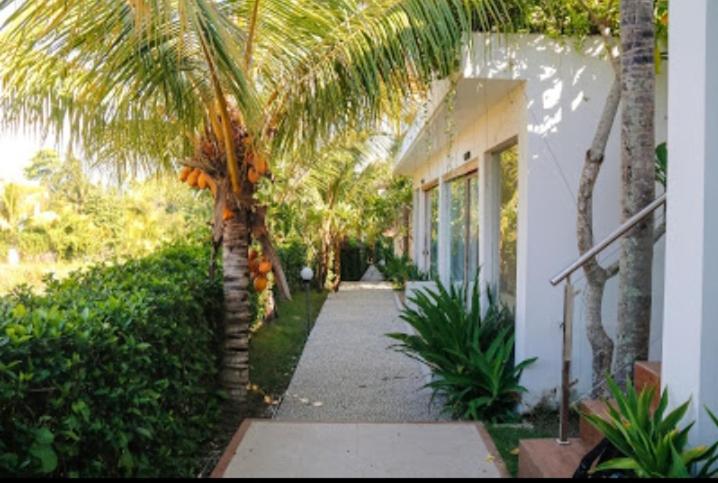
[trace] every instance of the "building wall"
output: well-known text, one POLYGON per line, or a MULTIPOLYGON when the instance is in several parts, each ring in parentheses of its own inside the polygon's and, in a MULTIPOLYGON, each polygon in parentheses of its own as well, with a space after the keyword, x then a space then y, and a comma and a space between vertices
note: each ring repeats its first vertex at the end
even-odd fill
MULTIPOLYGON (((421 159, 411 171, 420 205, 421 185, 436 180, 465 163, 463 153, 471 150, 473 162, 479 164, 479 196, 489 196, 481 175, 487 173, 492 150, 515 136, 519 144, 518 282, 516 314, 517 334, 516 351, 518 359, 538 356, 538 361, 525 371, 523 383, 531 392, 524 398, 529 407, 547 397, 554 401, 560 380, 562 287, 552 287, 547 280, 578 257, 575 231, 577 186, 585 153, 591 143, 613 76, 610 64, 602 58, 602 41, 596 38, 587 39, 580 47, 572 41, 560 43, 538 35, 493 36, 489 44, 485 35, 477 33, 472 51, 467 50, 463 65, 463 79, 481 79, 487 84, 495 80, 515 80, 518 85, 452 136, 450 141, 428 159, 421 159)), ((619 114, 607 147, 607 153, 595 191, 594 214, 594 234, 597 242, 620 224, 620 193, 619 114)), ((585 331, 581 294, 576 299, 573 378, 579 378, 575 396, 581 396, 591 389, 591 354, 585 331)), ((654 300, 651 342, 651 359, 660 359, 663 264, 663 241, 656 246, 654 269, 654 300)), ((657 85, 656 128, 658 143, 666 140, 666 71, 659 74, 657 85)), ((608 283, 604 302, 604 321, 610 335, 615 334, 617 283, 616 278, 608 283)), ((425 143, 437 138, 451 123, 450 114, 437 116, 425 129, 425 143)), ((486 248, 491 229, 480 206, 480 263, 483 269, 489 262, 486 248)), ((447 280, 446 247, 440 247, 440 275, 447 280)), ((480 103, 482 91, 479 87, 474 98, 455 99, 463 106, 480 103)), ((608 249, 601 259, 607 263, 617 260, 616 246, 608 249)), ((578 289, 582 287, 583 274, 579 271, 574 278, 578 289)), ((421 226, 417 226, 414 239, 422 240, 421 226)), ((416 254, 423 248, 417 245, 416 254)))

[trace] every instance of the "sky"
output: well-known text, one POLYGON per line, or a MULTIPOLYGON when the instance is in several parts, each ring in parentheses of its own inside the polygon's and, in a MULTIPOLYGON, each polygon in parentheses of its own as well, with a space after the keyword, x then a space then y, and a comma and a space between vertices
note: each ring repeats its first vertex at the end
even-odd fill
POLYGON ((37 137, 26 134, 16 133, 8 131, 0 131, 0 165, 2 168, 0 171, 0 179, 10 182, 22 182, 26 181, 23 175, 23 170, 27 165, 36 152, 43 148, 55 148, 54 143, 47 141, 44 142, 37 137))
MULTIPOLYGON (((28 164, 33 155, 39 150, 45 147, 53 147, 51 142, 43 142, 37 137, 5 130, 0 130, 0 180, 15 182, 24 181, 23 172, 24 167, 28 164)), ((0 11, 0 25, 4 22, 13 7, 0 11)))

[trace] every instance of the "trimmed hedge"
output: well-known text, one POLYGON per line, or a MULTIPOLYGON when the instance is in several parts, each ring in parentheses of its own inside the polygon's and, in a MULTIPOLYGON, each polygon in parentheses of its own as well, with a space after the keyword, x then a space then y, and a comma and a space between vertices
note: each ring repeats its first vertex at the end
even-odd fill
POLYGON ((219 414, 221 395, 217 389, 222 293, 220 280, 207 280, 208 249, 187 245, 173 245, 145 258, 113 266, 100 265, 73 274, 63 281, 49 281, 44 295, 36 295, 22 287, 0 301, 0 475, 25 476, 194 476, 219 414))
POLYGON ((345 281, 359 281, 368 268, 368 251, 365 245, 354 241, 350 241, 343 244, 340 251, 341 261, 340 265, 341 271, 341 279, 345 281))

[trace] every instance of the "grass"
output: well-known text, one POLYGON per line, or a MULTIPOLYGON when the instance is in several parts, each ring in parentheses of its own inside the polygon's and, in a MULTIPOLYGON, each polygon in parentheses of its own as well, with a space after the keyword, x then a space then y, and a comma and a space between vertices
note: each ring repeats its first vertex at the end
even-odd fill
MULTIPOLYGON (((523 421, 526 425, 506 424, 485 424, 486 428, 494 442, 511 475, 515 477, 518 469, 518 450, 519 440, 524 439, 558 437, 559 415, 557 411, 538 409, 531 414, 525 416, 523 421)), ((572 411, 569 421, 569 436, 578 436, 578 415, 572 411)))
MULTIPOLYGON (((306 334, 306 302, 304 293, 296 292, 292 301, 278 301, 278 318, 264 324, 253 334, 250 344, 250 375, 252 382, 263 395, 268 395, 274 398, 280 397, 286 390, 304 346, 306 334)), ((310 291, 311 324, 312 326, 327 296, 326 292, 310 291)))
POLYGON ((44 286, 43 277, 50 273, 54 273, 56 279, 61 279, 67 276, 71 272, 83 267, 88 264, 84 262, 57 262, 53 263, 33 262, 23 262, 18 265, 11 265, 0 262, 0 273, 3 275, 0 278, 0 295, 6 294, 19 284, 28 284, 37 292, 42 292, 44 286))

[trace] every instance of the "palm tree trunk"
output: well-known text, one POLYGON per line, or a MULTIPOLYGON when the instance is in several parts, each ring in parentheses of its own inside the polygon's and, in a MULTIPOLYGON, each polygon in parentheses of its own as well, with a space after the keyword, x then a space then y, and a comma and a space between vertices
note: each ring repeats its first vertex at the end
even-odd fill
MULTIPOLYGON (((622 96, 623 102, 621 140, 621 155, 623 190, 622 205, 622 216, 624 220, 633 215, 653 200, 655 196, 655 176, 654 157, 655 143, 654 120, 654 105, 655 85, 653 0, 621 0, 622 96)), ((649 350, 652 283, 653 240, 653 217, 650 216, 628 233, 622 242, 619 264, 619 295, 616 349, 613 372, 619 384, 625 384, 632 373, 633 364, 637 359, 647 359, 649 350)))
POLYGON ((246 208, 234 209, 234 216, 223 223, 223 284, 225 303, 225 337, 221 378, 222 384, 232 400, 243 403, 246 399, 249 382, 249 328, 251 321, 251 315, 249 303, 249 288, 250 279, 248 267, 248 246, 249 238, 248 213, 246 208))

